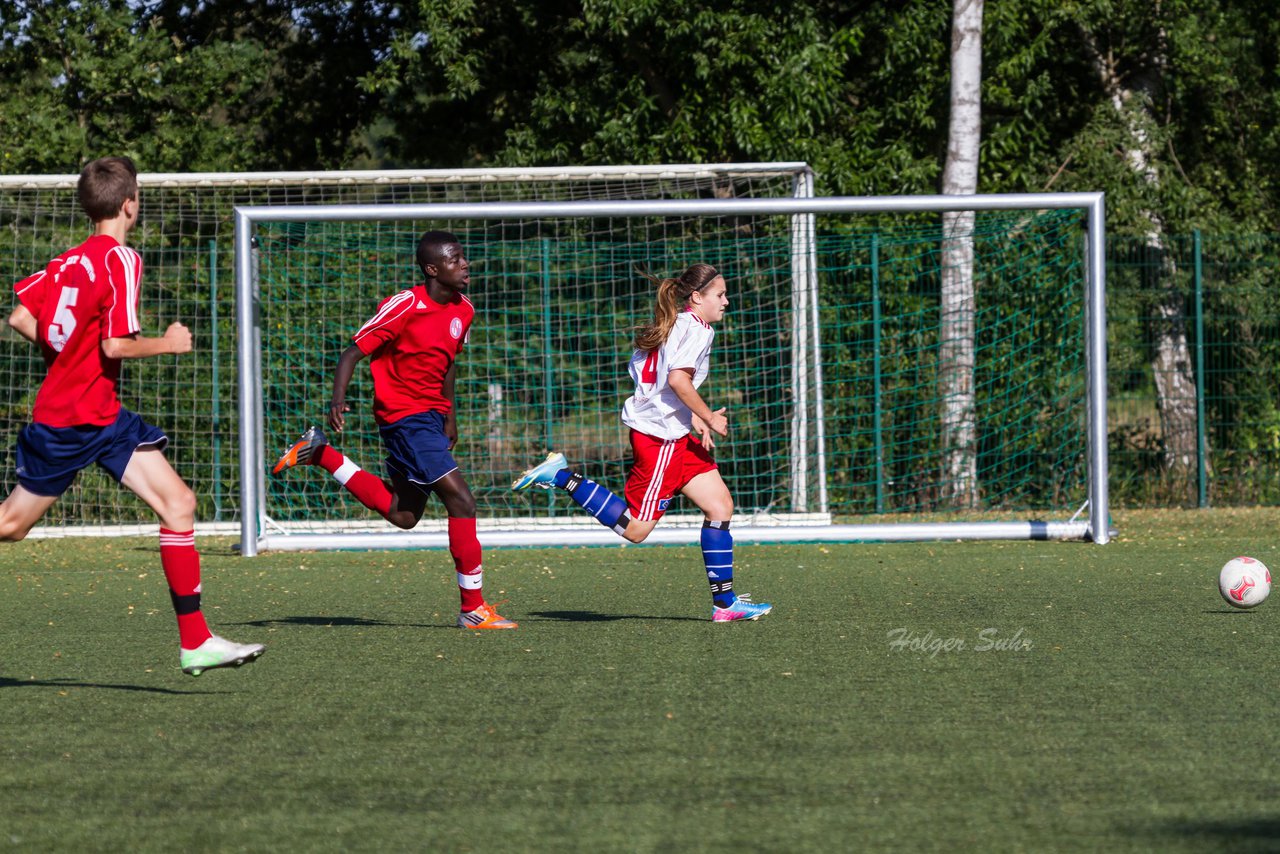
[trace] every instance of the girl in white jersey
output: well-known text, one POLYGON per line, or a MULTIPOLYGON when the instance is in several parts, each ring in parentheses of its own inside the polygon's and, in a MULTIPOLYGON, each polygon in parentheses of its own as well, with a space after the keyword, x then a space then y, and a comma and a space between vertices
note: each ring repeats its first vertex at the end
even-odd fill
POLYGON ((658 286, 653 322, 638 329, 629 368, 636 390, 623 406, 622 420, 629 428, 634 461, 625 486, 625 502, 600 485, 569 469, 563 454, 554 452, 512 484, 517 492, 533 486, 564 489, 574 501, 602 523, 633 543, 645 541, 677 493, 685 495, 705 514, 700 540, 713 599, 712 619, 717 622, 757 619, 772 610, 770 604, 753 602, 733 592, 732 498, 709 451, 715 447, 715 436, 727 436, 728 424, 724 408, 712 411, 697 391, 708 374, 714 323, 721 321, 728 304, 725 279, 709 264, 694 264, 676 278, 662 279, 643 274, 658 286))

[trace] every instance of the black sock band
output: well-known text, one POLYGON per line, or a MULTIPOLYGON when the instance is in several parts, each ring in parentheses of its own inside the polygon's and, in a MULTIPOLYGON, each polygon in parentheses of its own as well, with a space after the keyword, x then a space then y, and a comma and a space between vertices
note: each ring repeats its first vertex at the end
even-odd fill
POLYGON ((703 528, 713 528, 723 530, 728 530, 730 527, 730 521, 713 521, 704 519, 703 528))
POLYGON ((201 608, 201 594, 197 593, 186 595, 179 595, 170 590, 171 599, 176 614, 180 616, 198 612, 201 608))

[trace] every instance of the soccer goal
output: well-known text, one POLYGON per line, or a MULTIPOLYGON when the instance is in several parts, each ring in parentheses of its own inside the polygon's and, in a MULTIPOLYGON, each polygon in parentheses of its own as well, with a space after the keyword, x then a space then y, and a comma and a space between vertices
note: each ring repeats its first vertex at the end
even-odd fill
MULTIPOLYGON (((364 204, 397 205, 465 202, 780 197, 812 195, 812 173, 805 163, 736 163, 308 172, 215 173, 140 173, 141 216, 129 243, 143 255, 144 267, 140 313, 144 334, 159 335, 171 321, 186 322, 194 334, 194 352, 181 357, 129 361, 122 369, 121 402, 170 434, 167 456, 197 495, 197 534, 240 534, 242 509, 237 414, 238 383, 236 310, 233 263, 234 207, 241 206, 364 204)), ((84 239, 91 227, 76 198, 77 175, 0 175, 0 267, 12 283, 44 267, 50 259, 84 239)), ((31 536, 155 534, 155 517, 146 506, 95 467, 84 470, 31 536)), ((7 328, 0 328, 0 432, 10 444, 30 417, 32 399, 44 372, 39 351, 7 328)), ((16 485, 11 458, 0 470, 6 493, 16 485)), ((319 310, 328 311, 318 291, 310 295, 319 310)), ((335 335, 348 332, 334 319, 335 335)))
MULTIPOLYGON (((563 451, 575 467, 618 490, 626 476, 626 442, 617 411, 626 396, 630 330, 650 314, 653 294, 635 267, 669 273, 697 260, 718 266, 730 283, 730 311, 718 331, 705 398, 731 412, 731 437, 717 447, 717 459, 737 505, 735 535, 743 543, 945 539, 1109 539, 1106 430, 1104 210, 1102 193, 815 199, 801 184, 788 198, 454 202, 378 205, 248 205, 234 211, 242 555, 266 549, 417 548, 446 545, 440 508, 413 532, 401 532, 369 513, 319 470, 266 477, 274 456, 306 426, 324 418, 335 358, 381 298, 419 280, 412 253, 421 232, 439 228, 457 233, 469 253, 477 316, 458 374, 459 459, 479 505, 481 540, 487 547, 619 543, 554 491, 514 494, 510 480, 550 449, 563 451), (940 285, 957 241, 972 261, 969 297, 947 306, 940 285), (962 233, 942 231, 938 213, 975 211, 962 233), (958 413, 971 425, 970 438, 958 444, 948 422, 958 413)), ((358 377, 347 394, 353 411, 340 448, 369 469, 379 471, 382 454, 370 410, 371 385, 358 377)), ((694 542, 697 520, 675 511, 648 542, 694 542)))

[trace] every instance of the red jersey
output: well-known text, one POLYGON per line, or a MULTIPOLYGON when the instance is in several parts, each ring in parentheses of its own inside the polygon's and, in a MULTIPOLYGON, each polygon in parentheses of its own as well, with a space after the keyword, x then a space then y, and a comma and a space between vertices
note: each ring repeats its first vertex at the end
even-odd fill
POLYGON ((376 313, 353 337, 353 343, 371 357, 371 369, 374 380, 374 405, 376 421, 381 425, 390 424, 410 415, 431 411, 450 412, 453 403, 443 394, 443 379, 467 340, 475 309, 464 295, 457 303, 441 304, 431 299, 424 284, 397 293, 381 302, 376 313))
POLYGON ((111 425, 121 408, 117 390, 121 360, 107 358, 100 348, 103 339, 128 337, 140 331, 137 311, 142 265, 139 254, 107 235, 96 235, 50 262, 46 269, 14 284, 18 299, 37 319, 37 336, 48 370, 36 396, 33 411, 34 422, 54 427, 111 425))

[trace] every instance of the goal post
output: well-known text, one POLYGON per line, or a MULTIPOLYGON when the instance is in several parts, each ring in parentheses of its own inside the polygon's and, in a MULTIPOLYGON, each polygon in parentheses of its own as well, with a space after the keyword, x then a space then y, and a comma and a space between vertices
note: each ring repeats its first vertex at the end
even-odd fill
MULTIPOLYGON (((718 260, 746 317, 716 342, 712 382, 723 371, 732 378, 718 393, 744 421, 724 447, 733 468, 740 542, 878 541, 940 539, 1083 539, 1105 544, 1110 539, 1107 479, 1104 210, 1102 193, 813 198, 797 193, 788 198, 534 201, 373 205, 249 206, 236 207, 234 256, 238 330, 241 553, 249 557, 261 550, 444 547, 448 540, 438 525, 404 533, 347 511, 354 499, 295 485, 298 513, 309 503, 324 505, 302 525, 275 517, 266 472, 273 453, 323 411, 332 360, 321 348, 342 345, 379 299, 416 280, 410 262, 413 229, 444 228, 458 232, 471 256, 485 265, 481 278, 504 282, 497 318, 487 319, 483 283, 476 325, 488 337, 462 356, 470 389, 464 435, 486 431, 486 460, 509 462, 485 473, 487 495, 502 503, 500 481, 519 474, 511 460, 535 461, 527 449, 550 446, 560 423, 574 424, 573 441, 584 448, 621 444, 617 427, 602 427, 627 393, 616 383, 628 353, 626 324, 639 322, 652 294, 640 293, 629 270, 639 260, 666 270, 697 260, 718 260), (852 503, 832 507, 830 477, 848 478, 832 455, 831 428, 841 417, 827 399, 827 386, 862 383, 861 377, 825 378, 826 350, 845 347, 842 324, 862 321, 824 319, 820 237, 860 217, 922 215, 954 210, 1019 213, 1014 243, 1051 230, 1060 259, 1000 260, 1010 295, 1042 286, 1059 287, 1049 302, 1064 309, 1052 319, 1034 311, 1010 323, 994 305, 987 335, 1005 407, 1022 421, 998 420, 1004 432, 987 437, 986 454, 998 457, 1008 436, 1023 491, 993 489, 993 505, 1014 509, 1043 498, 1043 480, 1088 506, 1067 519, 953 520, 832 524, 832 515, 861 515, 852 503), (567 403, 564 388, 542 399, 538 364, 558 364, 564 358, 582 391, 558 421, 549 410, 567 403), (559 332, 544 310, 554 295, 580 301, 566 321, 584 330, 570 351, 549 351, 559 332), (1052 427, 1065 437, 1063 448, 1040 454, 1033 444, 1052 427), (1035 212, 1078 212, 1080 223, 1056 220, 1041 228, 1035 212), (592 272, 568 284, 549 280, 577 264, 592 272), (1027 357, 1035 385, 1010 382, 1027 357), (1084 474, 1079 485, 1057 472, 1078 465, 1084 474), (361 283, 354 298, 328 278, 361 283), (283 353, 276 342, 291 335, 301 348, 283 353), (733 457, 739 436, 746 436, 751 453, 733 457), (312 399, 283 401, 295 384, 312 399), (551 250, 564 245, 568 257, 548 261, 551 250), (489 368, 515 380, 487 381, 489 368), (1050 367, 1055 347, 1068 358, 1050 367), (339 316, 323 316, 327 298, 339 316), (518 385, 520 400, 508 398, 511 383, 518 385), (482 231, 493 241, 474 245, 482 231), (541 427, 534 412, 547 410, 541 427), (752 384, 767 375, 773 385, 752 384)), ((616 536, 547 497, 547 507, 509 503, 493 515, 482 505, 481 540, 487 547, 618 543, 616 536)), ((696 535, 687 528, 659 525, 647 543, 689 543, 696 535)), ((359 463, 376 470, 380 457, 375 440, 343 436, 359 443, 359 463)), ((902 465, 932 466, 930 453, 903 446, 902 465)), ((923 411, 933 406, 920 385, 910 406, 923 411)), ((880 417, 881 374, 876 372, 876 418, 880 417)), ((931 429, 925 421, 908 430, 917 438, 931 429)), ((925 481, 937 475, 925 470, 910 476, 925 481)), ((470 480, 468 449, 459 451, 470 480)), ((884 452, 877 425, 875 454, 884 452)), ((621 475, 604 478, 618 488, 621 475)))
MULTIPOLYGON (((122 366, 121 403, 166 431, 172 440, 165 454, 195 493, 197 535, 240 534, 240 469, 237 415, 238 385, 233 255, 234 207, 250 205, 397 204, 534 200, 784 197, 812 191, 811 169, 803 162, 774 162, 293 172, 213 173, 139 173, 142 209, 129 243, 141 253, 145 270, 138 312, 144 335, 160 334, 173 320, 187 324, 195 336, 192 353, 176 358, 133 360, 122 366)), ((82 241, 92 228, 76 199, 77 174, 56 175, 0 175, 0 265, 13 283, 43 268, 51 258, 82 241)), ((32 537, 155 535, 155 513, 96 466, 84 470, 31 533, 32 537)), ((39 350, 10 330, 2 329, 0 339, 0 431, 11 438, 30 420, 32 398, 45 373, 39 350)), ((12 464, 0 471, 6 492, 17 484, 12 464)))

